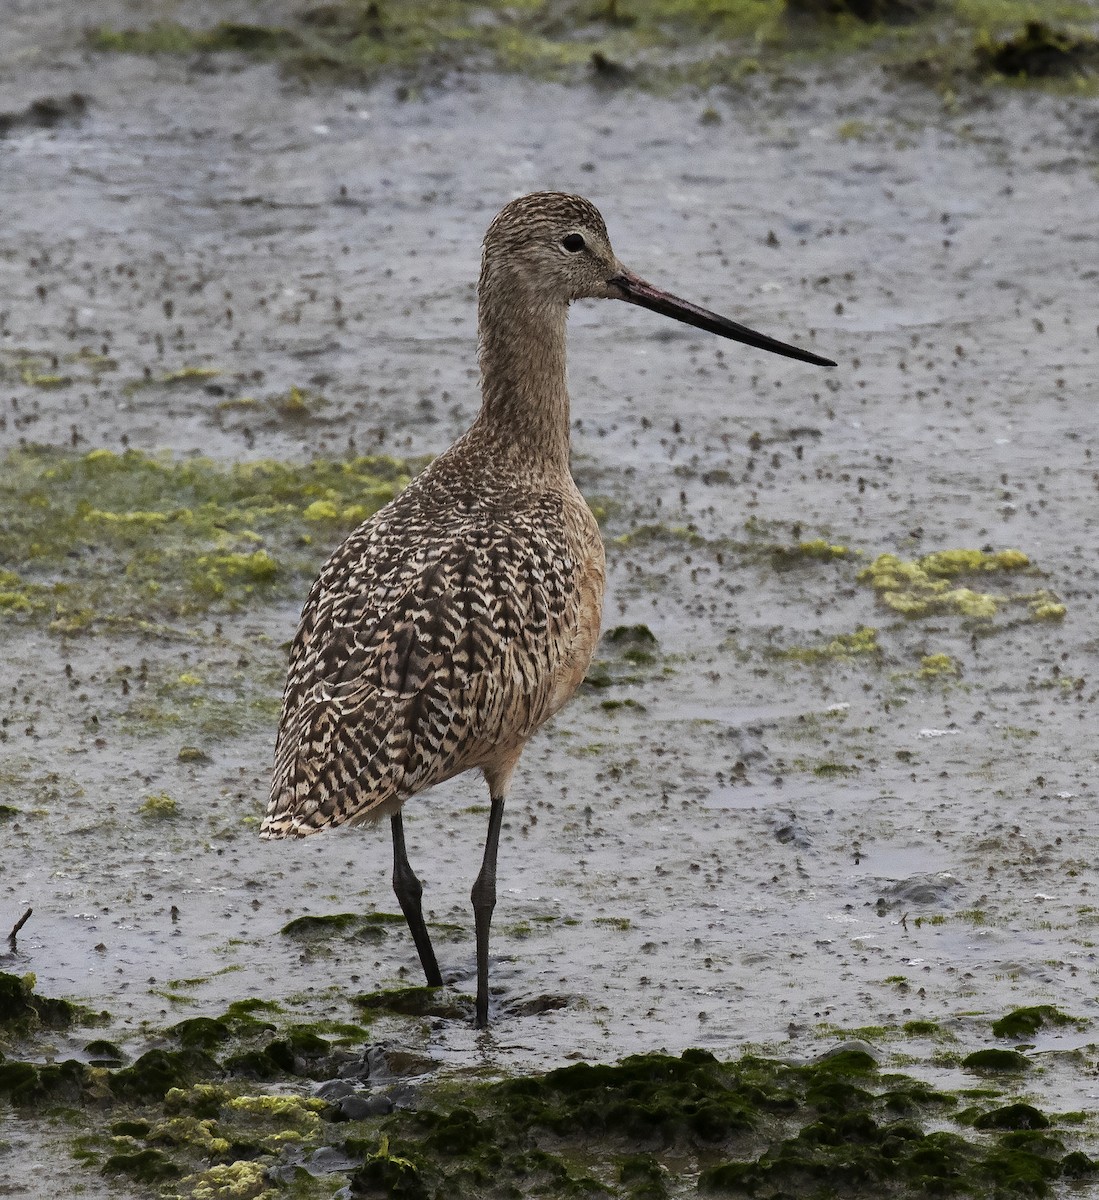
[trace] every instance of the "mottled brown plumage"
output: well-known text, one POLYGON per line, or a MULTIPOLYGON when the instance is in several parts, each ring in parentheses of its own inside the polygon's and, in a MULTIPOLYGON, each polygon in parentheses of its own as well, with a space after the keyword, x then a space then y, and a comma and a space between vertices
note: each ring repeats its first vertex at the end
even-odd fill
POLYGON ((565 374, 565 329, 569 302, 586 297, 624 299, 731 338, 813 361, 823 361, 657 291, 624 269, 611 250, 603 220, 589 201, 555 192, 518 198, 500 212, 486 233, 479 288, 479 344, 484 404, 472 428, 388 505, 352 533, 327 561, 309 595, 291 651, 270 801, 260 835, 266 838, 308 835, 334 824, 359 824, 390 815, 394 841, 394 887, 414 937, 429 984, 442 982, 421 911, 421 888, 406 859, 400 808, 409 797, 466 769, 481 768, 489 787, 492 804, 484 861, 473 890, 477 935, 477 1024, 487 1023, 488 932, 495 895, 495 861, 504 800, 514 766, 531 735, 569 699, 585 675, 598 635, 604 584, 604 554, 597 526, 569 471, 569 402, 565 374))
POLYGON ((270 807, 263 829, 265 836, 304 835, 336 823, 361 823, 389 814, 416 792, 475 766, 502 779, 530 735, 568 699, 589 663, 598 628, 603 585, 603 556, 597 526, 570 478, 556 481, 506 468, 482 434, 478 427, 428 468, 397 499, 351 535, 331 557, 311 591, 292 650, 270 807))

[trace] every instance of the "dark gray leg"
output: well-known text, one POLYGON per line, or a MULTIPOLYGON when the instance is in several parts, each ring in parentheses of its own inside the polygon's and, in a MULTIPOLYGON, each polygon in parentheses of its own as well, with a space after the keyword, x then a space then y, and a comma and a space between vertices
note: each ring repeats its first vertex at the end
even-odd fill
POLYGON ((472 889, 471 896, 475 917, 477 970, 476 1026, 483 1029, 488 1023, 488 948, 491 919, 496 900, 496 864, 499 838, 504 806, 504 797, 492 797, 488 830, 482 867, 472 889))
POLYGON ((423 890, 422 885, 409 864, 406 853, 402 815, 398 812, 391 817, 394 862, 393 877, 393 888, 413 937, 427 981, 428 986, 441 986, 443 981, 422 913, 421 900, 423 890))

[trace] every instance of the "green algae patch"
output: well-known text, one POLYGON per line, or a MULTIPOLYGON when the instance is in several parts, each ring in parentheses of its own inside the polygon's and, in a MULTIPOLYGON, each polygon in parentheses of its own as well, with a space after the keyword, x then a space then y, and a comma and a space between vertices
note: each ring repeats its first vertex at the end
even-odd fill
POLYGON ((179 815, 179 809, 178 802, 166 793, 157 793, 147 796, 140 806, 138 811, 142 817, 148 820, 156 820, 173 819, 179 815))
POLYGON ((279 931, 285 936, 301 940, 320 940, 339 935, 347 936, 359 941, 380 941, 384 939, 387 929, 395 925, 404 926, 405 920, 402 914, 378 912, 374 913, 341 913, 317 915, 307 915, 291 920, 279 931))
POLYGON ((354 1196, 417 1196, 429 1200, 468 1195, 554 1198, 586 1194, 641 1199, 698 1193, 789 1200, 795 1197, 1033 1196, 1045 1194, 1034 1185, 1088 1170, 1091 1159, 1077 1150, 1068 1155, 1051 1124, 990 1121, 974 1136, 974 1120, 947 1130, 958 1099, 908 1077, 881 1073, 870 1054, 844 1047, 813 1062, 798 1064, 747 1055, 733 1062, 721 1062, 705 1051, 691 1049, 680 1056, 641 1054, 614 1064, 580 1063, 544 1074, 484 1085, 447 1086, 433 1102, 426 1094, 417 1112, 399 1112, 373 1123, 374 1133, 347 1139, 345 1151, 362 1162, 350 1181, 354 1196))
POLYGON ((1019 1101, 1006 1106, 988 1111, 976 1117, 972 1123, 974 1128, 984 1130, 1046 1130, 1052 1124, 1047 1116, 1031 1105, 1019 1101))
POLYGON ((79 454, 43 449, 9 453, 0 460, 0 560, 9 565, 0 575, 0 619, 45 623, 56 632, 73 633, 126 625, 144 627, 212 611, 231 611, 301 589, 301 582, 313 576, 332 543, 395 496, 409 482, 410 465, 383 455, 297 464, 269 461, 223 464, 201 457, 185 458, 101 449, 79 454), (333 530, 322 539, 313 539, 315 505, 321 505, 333 530))
POLYGON ((1036 621, 1060 621, 1065 617, 1067 610, 1065 605, 1049 597, 1032 600, 1029 605, 1032 619, 1036 621))
POLYGON ((989 1048, 971 1053, 962 1059, 962 1066, 967 1069, 980 1072, 1018 1072, 1028 1070, 1031 1066, 1030 1059, 1017 1051, 994 1048, 989 1048))
POLYGON ((949 679, 958 677, 961 673, 960 665, 950 655, 943 653, 921 656, 920 665, 917 676, 922 679, 949 679))
POLYGON ((818 538, 789 545, 776 546, 772 550, 772 558, 777 566, 790 566, 806 562, 827 562, 852 557, 852 552, 848 547, 838 544, 833 544, 822 538, 818 538))
POLYGON ((21 976, 0 972, 0 1040, 15 1036, 24 1036, 39 1029, 66 1029, 81 1019, 83 1010, 68 1001, 42 996, 34 990, 37 978, 32 974, 21 976))
POLYGON ((1034 573, 1029 558, 1019 550, 990 551, 958 549, 938 551, 909 562, 892 553, 880 555, 859 573, 858 580, 873 587, 880 604, 903 617, 917 619, 938 615, 955 615, 983 622, 989 621, 1008 605, 1029 605, 1030 619, 1050 619, 1050 615, 1038 616, 1050 605, 1064 611, 1053 595, 1043 589, 1036 592, 1009 594, 980 590, 960 584, 963 577, 1002 578, 1024 572, 1034 573))
POLYGON ((182 1173, 179 1167, 163 1152, 154 1148, 147 1148, 128 1152, 118 1152, 107 1157, 102 1167, 102 1173, 106 1175, 125 1174, 140 1183, 155 1184, 178 1178, 182 1173))
POLYGON ((1081 1028, 1087 1022, 1064 1013, 1053 1005, 1038 1005, 1018 1008, 993 1022, 991 1028, 995 1037, 1020 1040, 1032 1037, 1040 1028, 1052 1026, 1061 1027, 1071 1025, 1081 1028))
POLYGON ((615 626, 604 636, 605 642, 616 650, 623 661, 641 666, 650 665, 656 661, 657 653, 657 639, 647 625, 641 624, 615 626))
MULTIPOLYGON (((153 55, 240 55, 271 62, 300 77, 371 82, 386 74, 434 79, 451 69, 504 71, 590 84, 605 89, 735 86, 757 72, 859 54, 863 71, 887 67, 905 71, 915 80, 943 88, 961 76, 979 75, 983 80, 1065 78, 1075 81, 1094 74, 1090 33, 1070 34, 1036 21, 1035 0, 737 0, 597 0, 547 5, 526 1, 485 0, 471 6, 467 0, 333 0, 299 7, 278 25, 252 21, 222 21, 198 27, 167 20, 135 28, 98 27, 87 32, 88 44, 96 51, 153 55), (1028 21, 1021 36, 1002 40, 1028 21)), ((1085 0, 1060 0, 1041 9, 1046 19, 1094 23, 1094 11, 1085 0)))
MULTIPOLYGON (((1068 1121, 1016 1100, 1005 1104, 996 1092, 969 1093, 963 1110, 956 1096, 906 1075, 884 1072, 866 1050, 846 1043, 809 1062, 784 1061, 748 1054, 728 1063, 703 1050, 635 1055, 616 1063, 576 1063, 542 1074, 484 1082, 463 1075, 418 1084, 392 1113, 350 1121, 285 1073, 272 1088, 234 1075, 228 1061, 244 1037, 271 1037, 319 1053, 328 1043, 304 1025, 273 1029, 268 1001, 242 1001, 220 1017, 186 1019, 165 1032, 182 1049, 146 1051, 131 1068, 91 1070, 77 1063, 50 1064, 55 1081, 35 1098, 84 1107, 93 1132, 81 1138, 79 1158, 91 1167, 144 1184, 163 1197, 240 1197, 255 1200, 332 1194, 346 1184, 349 1195, 450 1200, 457 1196, 535 1197, 546 1200, 587 1195, 652 1200, 688 1193, 779 1198, 805 1197, 1040 1196, 1057 1179, 1092 1180, 1097 1166, 1086 1153, 1066 1146, 1074 1131, 1068 1121), (335 1164, 313 1179, 299 1169, 316 1156, 335 1164)), ((363 997, 363 1008, 428 1014, 441 989, 415 988, 363 997)), ((357 1055, 325 1061, 313 1078, 331 1080, 357 1055)), ((26 1067, 0 1059, 0 1080, 8 1067, 36 1086, 26 1067)))
POLYGON ((987 36, 979 38, 974 48, 974 58, 979 68, 1017 79, 1052 78, 1093 74, 1099 71, 1099 39, 1088 34, 1073 35, 1064 30, 1056 29, 1043 21, 1033 20, 1027 22, 1022 31, 1010 38, 997 40, 987 36))
POLYGON ((840 660, 850 660, 868 656, 880 657, 881 649, 877 639, 877 629, 870 627, 861 626, 852 633, 837 635, 822 645, 806 647, 792 647, 776 652, 776 657, 786 660, 811 664, 840 660))
POLYGON ((90 1070, 85 1064, 73 1059, 56 1062, 44 1063, 9 1060, 0 1052, 0 1097, 17 1106, 35 1106, 78 1103, 90 1082, 90 1070))
POLYGON ((354 1005, 366 1013, 378 1012, 417 1017, 439 1017, 452 1020, 465 1020, 471 1018, 473 1011, 472 1001, 469 997, 450 992, 446 989, 427 986, 417 986, 406 988, 381 990, 352 997, 354 1005))
POLYGON ((678 526, 659 523, 645 523, 613 538, 611 544, 617 547, 638 547, 655 544, 685 544, 690 546, 705 547, 709 545, 706 539, 694 529, 687 526, 678 526))
POLYGON ((600 640, 602 656, 592 662, 584 681, 588 688, 603 689, 613 686, 643 682, 655 669, 669 673, 672 668, 663 661, 657 638, 646 624, 617 625, 606 632, 600 640))
POLYGON ((217 1062, 201 1050, 190 1048, 178 1051, 152 1049, 140 1056, 132 1065, 113 1072, 109 1078, 109 1088, 116 1098, 143 1101, 162 1099, 170 1090, 188 1085, 197 1079, 221 1073, 217 1062))

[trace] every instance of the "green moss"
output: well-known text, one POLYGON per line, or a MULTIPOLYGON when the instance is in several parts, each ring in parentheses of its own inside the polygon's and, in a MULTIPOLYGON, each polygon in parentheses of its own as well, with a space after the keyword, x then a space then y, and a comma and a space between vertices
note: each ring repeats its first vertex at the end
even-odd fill
POLYGON ((943 653, 921 656, 921 665, 918 674, 921 678, 930 679, 955 677, 960 674, 960 669, 956 661, 950 656, 943 653))
POLYGON ((1041 1028, 1048 1026, 1082 1025, 1082 1021, 1064 1013, 1053 1005, 1039 1005, 1016 1009, 991 1024, 992 1032, 996 1037, 1016 1039, 1029 1038, 1041 1028))
POLYGON ((968 1054, 962 1061, 962 1066, 968 1069, 978 1071, 1011 1072, 1027 1070, 1031 1065, 1030 1060, 1017 1051, 994 1048, 988 1048, 968 1054))
POLYGON ((81 1018, 81 1009, 65 1000, 45 997, 34 991, 36 979, 32 973, 21 976, 0 972, 0 1030, 9 1035, 29 1033, 39 1028, 66 1029, 81 1018))
POLYGON ((194 1048, 203 1051, 212 1051, 231 1037, 230 1027, 226 1021, 207 1017, 196 1017, 179 1022, 168 1030, 169 1034, 174 1035, 184 1049, 194 1048))
POLYGON ((825 562, 851 557, 851 551, 843 545, 833 544, 822 538, 818 538, 790 545, 777 546, 773 548, 772 555, 777 565, 784 566, 806 561, 825 562))
POLYGON ((116 1071, 109 1077, 109 1088, 116 1097, 139 1101, 162 1099, 171 1089, 184 1087, 198 1078, 207 1077, 219 1073, 218 1064, 203 1052, 194 1048, 177 1051, 154 1049, 143 1054, 129 1067, 116 1071))
POLYGON ((655 543, 670 542, 696 546, 704 546, 707 540, 696 531, 685 526, 675 526, 658 523, 649 523, 637 527, 612 539, 612 545, 622 547, 636 547, 655 543))
POLYGON ((156 793, 146 797, 138 811, 142 817, 152 820, 159 820, 175 818, 179 815, 179 807, 177 802, 166 793, 156 793))
POLYGON ((857 774, 859 769, 856 765, 843 763, 832 760, 828 760, 814 765, 812 769, 815 776, 822 778, 846 777, 857 774))
POLYGON ((881 604, 900 615, 916 619, 934 615, 952 614, 983 621, 991 620, 1004 606, 1015 603, 1029 603, 1031 619, 1050 619, 1036 617, 1037 610, 1057 602, 1046 592, 1013 595, 979 591, 954 584, 961 576, 1017 573, 1031 568, 1029 558, 1019 550, 987 551, 960 549, 939 551, 913 561, 906 561, 893 554, 882 554, 859 573, 858 579, 873 587, 881 604))
POLYGON ((1048 1129, 1051 1123, 1045 1115, 1031 1105, 1023 1103, 1014 1103, 1009 1105, 986 1112, 973 1121, 973 1128, 984 1130, 1041 1130, 1048 1129))
POLYGON ((61 1062, 39 1063, 6 1060, 0 1053, 0 1096, 18 1106, 40 1106, 44 1104, 73 1104, 79 1101, 89 1081, 89 1067, 71 1058, 61 1062))
POLYGON ((104 1163, 102 1170, 104 1174, 124 1174, 142 1183, 155 1184, 178 1178, 182 1173, 179 1167, 162 1152, 154 1148, 146 1148, 128 1153, 117 1153, 108 1157, 104 1163))
POLYGON ((343 913, 302 916, 287 923, 280 931, 283 935, 298 939, 318 940, 341 934, 353 936, 356 940, 378 941, 384 938, 387 929, 393 926, 404 926, 405 920, 402 914, 377 912, 373 913, 343 913))
POLYGON ((260 1038, 252 1047, 224 1057, 223 1065, 231 1074, 261 1080, 270 1080, 285 1076, 313 1077, 321 1061, 326 1059, 331 1049, 331 1043, 309 1026, 289 1026, 277 1036, 260 1038))
POLYGON ((124 1118, 110 1124, 109 1131, 112 1135, 120 1137, 128 1137, 138 1140, 143 1139, 149 1134, 151 1126, 148 1121, 140 1119, 124 1118))
POLYGON ((441 1106, 394 1114, 378 1123, 378 1135, 349 1139, 344 1148, 363 1163, 351 1182, 354 1194, 419 1196, 433 1200, 459 1195, 566 1197, 588 1193, 651 1198, 683 1193, 697 1180, 700 1193, 783 1199, 796 1197, 990 1195, 1042 1195, 1036 1184, 1076 1170, 1087 1173, 1090 1159, 1065 1155, 1059 1138, 1035 1119, 991 1127, 977 1139, 938 1129, 956 1099, 906 1076, 879 1076, 872 1057, 850 1049, 801 1065, 748 1056, 723 1064, 704 1051, 687 1051, 681 1058, 642 1054, 613 1065, 576 1064, 547 1074, 449 1090, 450 1100, 441 1106), (598 1165, 601 1183, 584 1173, 588 1164, 598 1165))
POLYGON ((92 1065, 116 1067, 122 1066, 124 1058, 123 1052, 117 1044, 107 1039, 95 1039, 85 1044, 84 1053, 88 1055, 92 1065))
POLYGON ((905 1023, 902 1027, 904 1033, 909 1036, 936 1036, 941 1032, 941 1028, 937 1022, 928 1020, 913 1020, 905 1023))
POLYGON ((216 368, 187 365, 164 374, 160 379, 160 383, 167 384, 186 383, 196 381, 202 381, 219 376, 221 372, 216 368))
POLYGON ((267 1187, 266 1167, 264 1163, 251 1160, 239 1160, 231 1163, 216 1165, 194 1177, 191 1183, 191 1200, 251 1200, 274 1195, 267 1187))
POLYGON ((229 1006, 226 1011, 226 1015, 238 1017, 252 1016, 256 1011, 269 1012, 279 1012, 283 1008, 277 1001, 256 997, 252 997, 233 1002, 229 1006))
POLYGON ((1099 71, 1099 38, 1085 34, 1074 36, 1063 30, 1057 30, 1042 21, 1030 20, 1019 34, 1005 40, 998 40, 985 36, 979 38, 974 48, 974 58, 981 68, 1015 78, 1065 77, 1099 71))
POLYGON ((222 465, 209 460, 95 450, 83 455, 44 450, 9 453, 0 460, 0 559, 11 566, 0 575, 0 619, 44 621, 60 633, 186 618, 206 611, 238 608, 254 599, 289 594, 314 574, 334 538, 377 510, 408 483, 408 465, 382 456, 304 464, 265 462, 222 465), (334 511, 332 536, 314 546, 306 513, 318 502, 334 511))
POLYGON ((653 646, 657 645, 657 639, 646 624, 635 624, 633 625, 619 625, 608 631, 604 636, 609 643, 622 646, 653 646))
MULTIPOLYGON (((435 72, 448 68, 514 71, 606 87, 672 88, 684 84, 706 89, 741 84, 747 75, 856 54, 862 59, 851 69, 876 70, 885 65, 950 94, 959 76, 982 71, 990 82, 1010 77, 1034 79, 1062 69, 1074 85, 1092 70, 1088 33, 1068 34, 1038 25, 1020 38, 1021 66, 1003 56, 1012 52, 995 37, 1038 15, 1033 0, 819 0, 604 0, 547 7, 532 0, 486 0, 472 9, 462 0, 333 0, 295 10, 281 26, 228 20, 199 29, 167 21, 135 29, 96 28, 87 36, 96 51, 178 55, 236 53, 277 62, 289 71, 310 76, 372 80, 385 73, 435 72), (805 21, 806 11, 824 19, 805 21)), ((1043 18, 1093 23, 1094 13, 1085 0, 1051 0, 1040 7, 1043 18)))
MULTIPOLYGON (((655 667, 662 661, 656 637, 646 624, 615 626, 600 639, 605 656, 592 662, 584 682, 588 687, 598 689, 618 685, 641 682, 651 674, 637 668, 655 667)), ((662 668, 667 672, 671 668, 666 665, 662 668)))
POLYGON ((359 995, 353 998, 353 1003, 364 1012, 382 1011, 406 1016, 439 1017, 456 1020, 468 1019, 472 1012, 472 1004, 468 997, 453 994, 442 988, 422 986, 378 991, 359 995))
POLYGON ((851 659, 870 655, 877 656, 882 653, 877 640, 877 629, 861 626, 850 634, 839 634, 823 645, 810 647, 792 647, 776 652, 776 656, 782 659, 806 663, 818 663, 830 661, 851 659))
MULTIPOLYGON (((44 1067, 8 1063, 38 1099, 86 1104, 86 1119, 104 1131, 81 1140, 80 1158, 139 1182, 160 1187, 180 1178, 165 1194, 274 1200, 275 1195, 330 1196, 349 1177, 349 1194, 448 1200, 460 1196, 536 1197, 619 1196, 624 1200, 660 1200, 691 1191, 766 1199, 853 1196, 1040 1196, 1054 1179, 1091 1179, 1096 1165, 1079 1149, 1067 1153, 1057 1119, 1021 1102, 971 1108, 953 1118, 958 1133, 942 1129, 957 1107, 957 1097, 902 1074, 881 1074, 871 1054, 842 1047, 804 1064, 749 1055, 724 1063, 705 1051, 637 1055, 614 1064, 577 1063, 551 1072, 486 1083, 461 1075, 417 1089, 414 1106, 350 1124, 333 1122, 327 1102, 294 1093, 292 1080, 281 1079, 276 1091, 248 1090, 211 1057, 252 1037, 292 1053, 317 1054, 330 1046, 307 1025, 272 1031, 263 1020, 269 1001, 241 1001, 232 1017, 187 1019, 166 1032, 184 1048, 177 1052, 148 1051, 130 1068, 90 1073, 78 1064, 58 1064, 71 1073, 66 1085, 43 1089, 44 1067), (346 1161, 342 1176, 295 1176, 292 1166, 326 1145, 346 1161)), ((369 1007, 426 1013, 438 989, 410 989, 363 998, 369 1007), (430 1002, 407 1003, 418 992, 430 1002)), ((333 1078, 343 1058, 326 1062, 322 1078, 333 1078)), ((991 1099, 986 1088, 973 1100, 991 1099)))
POLYGON ((1067 612, 1066 605, 1044 596, 1029 602, 1029 606, 1032 619, 1038 621, 1058 621, 1063 619, 1067 612))

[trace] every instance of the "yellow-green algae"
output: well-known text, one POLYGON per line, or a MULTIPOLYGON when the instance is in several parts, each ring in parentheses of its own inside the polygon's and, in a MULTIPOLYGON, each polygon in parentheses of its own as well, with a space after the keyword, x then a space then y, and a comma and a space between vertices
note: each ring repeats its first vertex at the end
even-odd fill
POLYGON ((147 819, 160 820, 174 818, 179 815, 179 807, 177 801, 166 793, 156 793, 146 797, 139 809, 140 814, 147 819))
POLYGON ((335 538, 378 510, 407 484, 412 468, 405 462, 380 455, 300 464, 271 461, 221 464, 210 459, 96 449, 83 454, 43 449, 9 453, 0 460, 0 559, 8 565, 0 574, 0 618, 40 621, 62 633, 120 624, 140 625, 175 620, 215 608, 234 608, 274 593, 281 583, 288 592, 313 574, 335 538), (315 545, 313 535, 319 518, 332 527, 315 545))
POLYGON ((818 663, 833 660, 845 660, 871 655, 881 655, 881 649, 877 640, 877 630, 872 627, 859 626, 853 633, 837 635, 823 645, 807 647, 791 647, 776 652, 777 657, 793 661, 808 663, 818 663))
MULTIPOLYGON (((602 84, 732 84, 762 67, 780 68, 792 60, 856 51, 875 54, 884 64, 909 68, 913 76, 943 86, 960 74, 1002 79, 988 53, 1028 21, 1093 23, 1096 13, 1087 0, 1050 0, 1039 8, 1030 0, 957 0, 952 4, 894 0, 831 0, 818 6, 824 19, 813 21, 787 19, 806 7, 804 0, 611 0, 569 0, 551 7, 537 0, 488 0, 473 4, 463 0, 336 0, 293 13, 282 26, 227 20, 199 29, 168 21, 136 29, 97 28, 88 37, 98 50, 174 54, 236 52, 277 61, 296 72, 372 78, 386 71, 482 67, 568 78, 584 73, 602 84), (875 18, 904 7, 914 19, 899 25, 875 18)), ((1085 36, 1051 29, 1046 43, 1080 43, 1085 36)), ((1069 82, 1080 88, 1088 63, 1068 61, 1069 82)))
POLYGON ((919 677, 927 679, 955 677, 960 674, 960 667, 950 655, 942 653, 921 656, 921 665, 918 673, 919 677))
POLYGON ((774 548, 773 555, 780 562, 794 562, 798 560, 811 560, 824 562, 851 557, 851 552, 849 548, 840 544, 834 544, 821 537, 786 546, 778 546, 774 548))
POLYGON ((1028 555, 1018 550, 989 551, 970 549, 953 549, 934 552, 910 562, 890 553, 880 555, 859 573, 858 580, 872 586, 881 604, 902 616, 917 619, 934 615, 951 614, 983 621, 991 620, 1003 608, 1012 604, 1027 603, 1032 619, 1057 619, 1064 615, 1064 607, 1046 590, 1011 595, 1000 592, 980 591, 956 583, 961 576, 1005 576, 1032 570, 1028 555))

